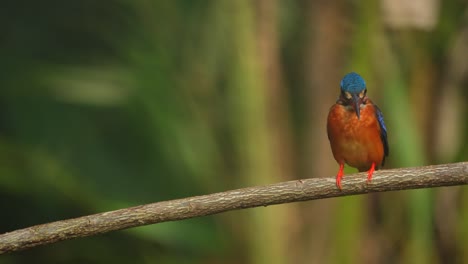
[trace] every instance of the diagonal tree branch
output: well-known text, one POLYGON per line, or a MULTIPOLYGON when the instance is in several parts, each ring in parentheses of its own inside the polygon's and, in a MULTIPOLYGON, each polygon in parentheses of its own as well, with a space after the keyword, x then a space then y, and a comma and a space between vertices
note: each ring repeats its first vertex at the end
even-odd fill
POLYGON ((86 216, 29 227, 0 235, 0 254, 17 251, 70 239, 95 235, 138 226, 210 215, 233 210, 278 204, 376 192, 458 185, 468 184, 468 162, 455 163, 431 166, 375 171, 372 183, 366 185, 366 175, 362 173, 345 176, 342 182, 343 190, 341 191, 336 188, 334 178, 315 178, 284 182, 264 186, 252 187, 205 195, 149 204, 86 216))

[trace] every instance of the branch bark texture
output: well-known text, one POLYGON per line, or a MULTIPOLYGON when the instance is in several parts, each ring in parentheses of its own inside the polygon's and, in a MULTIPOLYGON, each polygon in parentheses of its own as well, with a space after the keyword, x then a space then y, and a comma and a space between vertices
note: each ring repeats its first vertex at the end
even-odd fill
POLYGON ((366 173, 360 173, 344 176, 342 183, 343 188, 340 192, 335 185, 335 178, 315 178, 283 182, 264 186, 252 187, 205 195, 160 202, 91 215, 29 227, 0 235, 0 254, 17 251, 70 239, 95 235, 133 227, 210 215, 233 210, 278 204, 368 193, 410 189, 427 188, 443 186, 464 185, 468 184, 468 162, 457 163, 429 166, 375 171, 372 183, 366 184, 366 173))

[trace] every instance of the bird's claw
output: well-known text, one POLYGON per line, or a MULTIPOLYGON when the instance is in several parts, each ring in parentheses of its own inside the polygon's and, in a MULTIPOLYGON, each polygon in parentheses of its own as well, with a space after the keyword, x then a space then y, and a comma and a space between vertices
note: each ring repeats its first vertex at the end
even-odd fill
POLYGON ((368 171, 367 182, 367 184, 370 184, 372 179, 373 174, 375 170, 375 163, 372 163, 371 167, 368 171))
POLYGON ((342 178, 344 173, 343 174, 344 164, 340 164, 340 168, 336 177, 336 185, 339 190, 342 190, 341 181, 342 178))

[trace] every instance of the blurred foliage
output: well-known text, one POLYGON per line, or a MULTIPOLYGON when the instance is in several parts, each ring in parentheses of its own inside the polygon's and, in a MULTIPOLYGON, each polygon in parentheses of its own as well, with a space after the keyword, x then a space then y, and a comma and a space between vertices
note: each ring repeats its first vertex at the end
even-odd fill
MULTIPOLYGON (((338 93, 339 80, 347 71, 358 71, 367 80, 370 97, 383 109, 389 132, 390 154, 386 168, 464 161, 468 160, 468 92, 468 5, 463 1, 415 1, 422 5, 411 18, 434 10, 436 17, 426 16, 427 22, 405 20, 403 1, 348 1, 338 2, 310 1, 190 1, 118 0, 92 1, 20 0, 5 2, 0 10, 0 22, 3 26, 0 47, 0 193, 2 215, 0 232, 6 232, 32 225, 135 205, 299 178, 333 176, 338 170, 329 148, 325 130, 325 118, 338 93)), ((386 193, 260 208, 138 228, 56 244, 0 257, 0 263, 300 263, 468 263, 468 190, 465 186, 427 190, 386 193)))

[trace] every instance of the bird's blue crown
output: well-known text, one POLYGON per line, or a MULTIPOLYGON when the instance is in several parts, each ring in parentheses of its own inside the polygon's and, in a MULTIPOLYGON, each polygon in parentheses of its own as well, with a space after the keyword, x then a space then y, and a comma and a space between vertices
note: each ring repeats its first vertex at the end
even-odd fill
POLYGON ((363 78, 358 74, 354 72, 353 72, 346 74, 343 78, 340 84, 342 92, 346 92, 353 93, 358 93, 365 89, 366 89, 366 84, 363 78))

